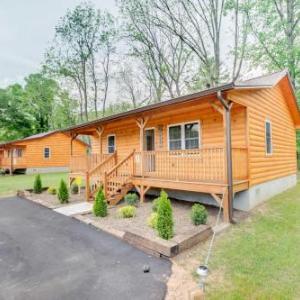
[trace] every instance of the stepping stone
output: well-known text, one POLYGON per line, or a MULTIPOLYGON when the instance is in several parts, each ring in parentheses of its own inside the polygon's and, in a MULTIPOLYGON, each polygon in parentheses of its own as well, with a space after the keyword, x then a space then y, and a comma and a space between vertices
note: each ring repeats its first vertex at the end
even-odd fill
POLYGON ((68 216, 70 216, 78 214, 83 214, 91 212, 93 207, 92 203, 84 202, 79 203, 73 204, 55 209, 54 210, 54 211, 62 214, 68 216))

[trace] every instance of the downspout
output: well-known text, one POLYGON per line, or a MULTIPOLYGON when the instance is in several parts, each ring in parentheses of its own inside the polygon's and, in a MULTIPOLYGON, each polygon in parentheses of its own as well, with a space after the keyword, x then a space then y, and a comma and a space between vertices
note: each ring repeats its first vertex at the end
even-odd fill
POLYGON ((228 192, 229 216, 229 220, 232 224, 233 222, 233 181, 232 160, 232 150, 231 129, 231 114, 232 102, 223 98, 221 90, 217 92, 217 97, 221 103, 224 108, 225 112, 226 134, 226 152, 227 174, 228 192))

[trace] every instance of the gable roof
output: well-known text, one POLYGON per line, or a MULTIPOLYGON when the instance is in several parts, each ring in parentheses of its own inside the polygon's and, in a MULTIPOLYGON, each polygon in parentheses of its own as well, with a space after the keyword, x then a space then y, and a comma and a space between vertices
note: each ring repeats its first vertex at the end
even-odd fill
MULTIPOLYGON (((44 138, 57 133, 64 133, 60 130, 53 130, 51 131, 40 133, 26 137, 22 139, 18 139, 6 142, 0 143, 0 147, 2 147, 8 145, 15 144, 15 143, 27 141, 32 140, 44 138)), ((76 139, 77 141, 82 143, 87 146, 87 144, 83 141, 79 139, 76 139)))
POLYGON ((225 92, 236 89, 252 89, 271 88, 278 84, 282 79, 286 78, 289 84, 290 92, 292 100, 288 105, 293 108, 294 112, 292 114, 296 125, 300 127, 300 114, 295 94, 291 80, 289 74, 287 70, 281 70, 283 71, 276 72, 246 80, 232 82, 203 90, 195 93, 171 99, 157 103, 145 106, 135 109, 101 118, 92 121, 86 122, 73 126, 67 128, 62 131, 69 132, 73 130, 87 128, 93 125, 115 120, 127 117, 146 112, 159 108, 174 104, 187 102, 193 100, 216 94, 218 91, 225 92))

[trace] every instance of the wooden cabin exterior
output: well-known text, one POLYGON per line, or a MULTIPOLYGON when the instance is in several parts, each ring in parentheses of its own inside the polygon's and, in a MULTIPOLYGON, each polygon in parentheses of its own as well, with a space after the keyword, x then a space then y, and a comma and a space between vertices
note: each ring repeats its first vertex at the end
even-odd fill
POLYGON ((116 204, 133 187, 139 192, 142 202, 146 193, 153 189, 165 189, 174 196, 199 201, 206 195, 217 204, 223 206, 225 220, 231 221, 233 207, 247 210, 276 193, 296 184, 296 128, 300 128, 300 116, 292 86, 287 72, 284 71, 242 82, 229 84, 134 110, 72 127, 66 130, 73 140, 77 135, 90 135, 92 142, 92 152, 87 158, 72 154, 70 169, 70 179, 81 175, 86 177, 87 187, 87 200, 91 197, 99 185, 103 185, 106 196, 110 204, 116 204))
MULTIPOLYGON (((71 146, 69 137, 65 134, 58 131, 49 132, 35 135, 19 140, 0 144, 0 169, 3 169, 11 174, 16 171, 23 171, 27 173, 41 173, 48 172, 67 171, 69 170, 71 151, 71 146)), ((86 155, 88 145, 77 139, 73 144, 73 153, 77 155, 86 155)))

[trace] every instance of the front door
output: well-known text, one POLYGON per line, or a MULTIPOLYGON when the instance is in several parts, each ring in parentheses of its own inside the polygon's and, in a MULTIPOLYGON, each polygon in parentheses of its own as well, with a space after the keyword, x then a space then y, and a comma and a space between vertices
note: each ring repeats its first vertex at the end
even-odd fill
POLYGON ((154 153, 155 147, 155 130, 153 129, 146 129, 145 132, 145 143, 144 148, 146 152, 145 163, 145 168, 146 172, 154 172, 155 170, 155 151, 154 153))

